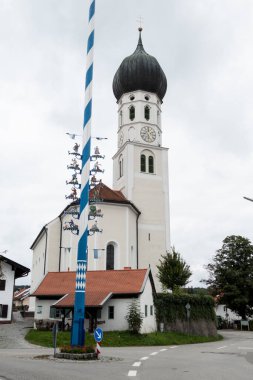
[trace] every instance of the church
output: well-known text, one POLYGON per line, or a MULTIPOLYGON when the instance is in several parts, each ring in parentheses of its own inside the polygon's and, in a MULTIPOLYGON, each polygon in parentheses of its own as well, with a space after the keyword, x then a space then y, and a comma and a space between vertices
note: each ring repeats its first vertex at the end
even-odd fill
MULTIPOLYGON (((113 91, 118 107, 118 128, 118 142, 116 151, 113 157, 113 188, 108 187, 100 179, 90 190, 91 217, 89 223, 87 289, 91 299, 90 314, 97 322, 99 318, 98 307, 103 314, 103 323, 108 324, 114 311, 108 306, 108 313, 103 310, 108 299, 114 302, 113 307, 121 301, 121 320, 123 310, 127 310, 127 302, 133 298, 139 298, 143 315, 151 320, 143 326, 145 331, 155 330, 155 318, 153 310, 153 294, 162 290, 157 275, 157 265, 160 259, 170 248, 170 225, 168 163, 168 148, 162 146, 162 105, 167 87, 166 77, 158 61, 144 50, 142 39, 142 29, 139 27, 139 39, 134 53, 123 60, 113 79, 113 91), (101 302, 95 301, 96 296, 92 294, 93 281, 98 281, 96 274, 103 280, 96 290, 98 295, 108 284, 108 290, 101 302), (140 300, 145 292, 145 301, 140 300), (119 281, 122 286, 118 288, 119 281)), ((43 227, 31 246, 33 254, 31 293, 35 298, 35 320, 49 318, 49 315, 59 317, 60 307, 70 310, 73 305, 69 295, 74 293, 74 277, 76 266, 78 239, 78 218, 71 219, 79 210, 79 199, 74 196, 71 203, 58 216, 43 227), (71 224, 76 227, 71 229, 71 224)), ((94 164, 91 160, 91 171, 94 164)))

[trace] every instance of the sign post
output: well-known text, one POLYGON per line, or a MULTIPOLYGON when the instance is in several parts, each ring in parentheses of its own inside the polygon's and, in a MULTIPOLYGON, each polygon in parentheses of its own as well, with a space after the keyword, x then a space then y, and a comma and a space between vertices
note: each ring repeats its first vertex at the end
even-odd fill
POLYGON ((53 338, 53 342, 54 352, 54 356, 55 358, 57 344, 57 340, 58 326, 58 322, 54 322, 53 329, 52 328, 53 338))
POLYGON ((100 328, 96 328, 94 332, 94 338, 97 344, 96 347, 97 358, 99 358, 99 356, 101 353, 101 342, 103 338, 103 330, 100 328))
POLYGON ((190 313, 191 307, 189 303, 188 302, 185 306, 186 310, 188 325, 188 334, 190 334, 190 313))

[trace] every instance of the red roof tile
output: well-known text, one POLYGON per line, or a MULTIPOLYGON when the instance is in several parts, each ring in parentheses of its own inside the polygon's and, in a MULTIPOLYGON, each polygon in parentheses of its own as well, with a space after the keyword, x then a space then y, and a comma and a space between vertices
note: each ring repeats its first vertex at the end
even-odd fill
MULTIPOLYGON (((104 300, 112 294, 137 294, 141 292, 148 270, 146 269, 134 269, 130 270, 95 271, 87 271, 86 296, 86 306, 97 306, 102 304, 104 300)), ((76 272, 49 272, 43 280, 37 289, 32 295, 35 296, 67 296, 59 301, 62 307, 73 306, 74 302, 75 282, 76 276, 76 272)))
POLYGON ((104 201, 123 202, 129 202, 125 197, 121 191, 116 191, 111 189, 101 182, 90 191, 90 199, 94 198, 98 199, 98 198, 104 201))

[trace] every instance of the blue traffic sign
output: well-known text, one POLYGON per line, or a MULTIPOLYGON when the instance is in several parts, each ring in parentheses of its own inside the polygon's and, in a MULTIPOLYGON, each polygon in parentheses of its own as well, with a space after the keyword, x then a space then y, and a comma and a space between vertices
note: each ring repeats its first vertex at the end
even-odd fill
POLYGON ((97 343, 98 341, 98 343, 102 341, 103 337, 103 330, 100 328, 96 328, 94 332, 94 338, 97 343))

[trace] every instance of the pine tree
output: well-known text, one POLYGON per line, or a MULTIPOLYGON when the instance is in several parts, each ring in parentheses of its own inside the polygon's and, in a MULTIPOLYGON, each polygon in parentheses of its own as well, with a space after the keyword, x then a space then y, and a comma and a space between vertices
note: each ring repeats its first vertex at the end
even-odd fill
POLYGON ((165 291, 169 289, 173 292, 179 288, 184 286, 189 283, 189 279, 192 274, 189 267, 186 263, 181 257, 180 253, 176 252, 174 246, 171 252, 167 252, 166 255, 162 255, 162 259, 160 259, 160 265, 157 265, 158 271, 157 277, 161 283, 165 291))
POLYGON ((138 301, 137 300, 133 300, 130 305, 129 304, 128 311, 126 317, 125 317, 127 321, 129 326, 129 330, 135 334, 138 334, 140 331, 143 321, 143 315, 140 310, 140 306, 138 301))

